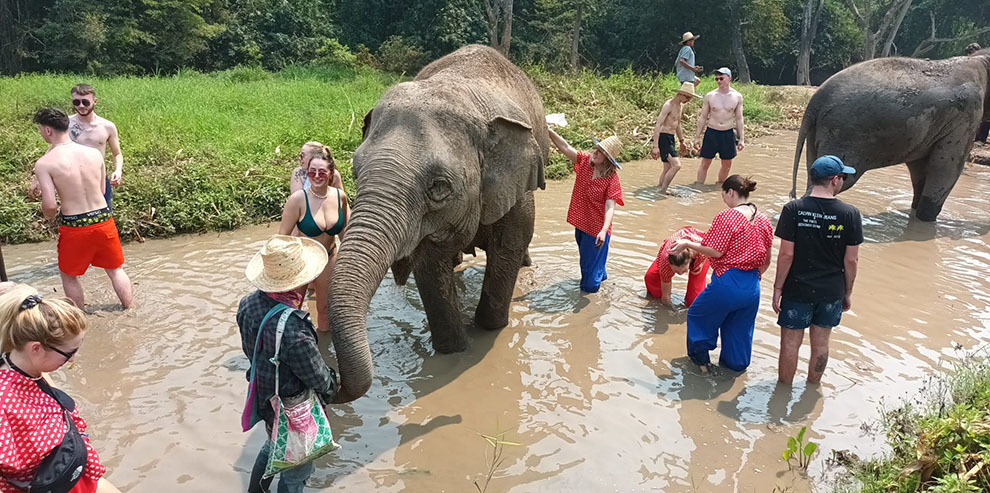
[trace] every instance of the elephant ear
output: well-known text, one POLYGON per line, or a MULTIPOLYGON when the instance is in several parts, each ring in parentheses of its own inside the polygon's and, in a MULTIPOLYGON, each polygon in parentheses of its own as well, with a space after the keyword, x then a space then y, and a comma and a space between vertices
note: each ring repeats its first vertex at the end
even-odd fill
POLYGON ((367 114, 364 118, 362 128, 362 141, 364 141, 370 128, 372 120, 373 108, 367 114))
POLYGON ((481 155, 481 223, 486 225, 494 223, 503 216, 529 191, 545 188, 544 172, 546 156, 539 145, 525 112, 514 103, 508 102, 500 105, 496 115, 490 118, 487 126, 488 134, 481 155))

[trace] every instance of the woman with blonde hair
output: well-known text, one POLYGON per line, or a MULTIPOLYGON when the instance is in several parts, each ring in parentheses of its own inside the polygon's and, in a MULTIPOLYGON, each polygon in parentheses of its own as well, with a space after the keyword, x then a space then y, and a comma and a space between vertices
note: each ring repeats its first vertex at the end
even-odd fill
MULTIPOLYGON (((321 151, 325 147, 320 142, 310 141, 303 145, 298 157, 300 166, 293 170, 290 176, 290 194, 300 190, 310 188, 310 182, 307 176, 310 161, 313 156, 321 151)), ((333 173, 333 178, 330 183, 332 187, 343 190, 342 178, 338 170, 334 168, 333 173)))
POLYGON ((343 237, 344 228, 349 219, 350 212, 347 195, 341 190, 330 185, 335 169, 335 162, 329 147, 324 146, 320 149, 313 152, 308 162, 307 177, 311 184, 310 188, 304 188, 292 193, 285 204, 279 229, 279 234, 286 235, 305 236, 315 240, 325 247, 330 258, 323 272, 314 282, 318 310, 317 315, 317 330, 325 332, 330 330, 327 314, 329 283, 336 257, 336 237, 343 237))
POLYGON ((71 397, 50 385, 43 374, 55 371, 74 358, 85 337, 87 322, 85 314, 67 299, 45 300, 34 289, 25 285, 7 286, 4 294, 0 295, 0 479, 0 492, 43 491, 57 493, 118 492, 104 477, 106 470, 85 434, 87 426, 71 397))

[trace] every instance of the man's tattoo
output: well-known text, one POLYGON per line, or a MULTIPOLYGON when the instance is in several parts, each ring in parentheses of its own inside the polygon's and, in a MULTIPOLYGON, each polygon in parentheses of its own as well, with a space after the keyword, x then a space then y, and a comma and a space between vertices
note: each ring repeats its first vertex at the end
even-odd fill
POLYGON ((828 353, 826 352, 818 357, 815 363, 815 367, 814 368, 815 372, 819 373, 823 372, 826 368, 828 360, 828 353))
POLYGON ((79 136, 82 132, 82 130, 81 126, 77 123, 73 123, 70 127, 70 135, 73 140, 74 140, 79 137, 79 136))
POLYGON ((300 168, 296 170, 296 176, 299 178, 305 178, 306 176, 306 172, 300 168))

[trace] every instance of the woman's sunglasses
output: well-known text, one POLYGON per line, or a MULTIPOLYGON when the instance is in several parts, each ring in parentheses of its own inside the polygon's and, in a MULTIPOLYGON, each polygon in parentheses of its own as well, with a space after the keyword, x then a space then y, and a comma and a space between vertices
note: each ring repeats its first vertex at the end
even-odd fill
POLYGON ((59 349, 52 346, 45 346, 49 349, 65 357, 67 361, 71 360, 75 355, 78 352, 79 348, 77 348, 67 353, 59 349))
POLYGON ((327 170, 320 169, 322 170, 311 170, 307 172, 307 176, 311 177, 309 178, 314 178, 322 176, 329 176, 331 173, 327 170))
POLYGON ((72 102, 73 106, 81 106, 86 107, 90 106, 90 101, 85 99, 73 99, 72 102))

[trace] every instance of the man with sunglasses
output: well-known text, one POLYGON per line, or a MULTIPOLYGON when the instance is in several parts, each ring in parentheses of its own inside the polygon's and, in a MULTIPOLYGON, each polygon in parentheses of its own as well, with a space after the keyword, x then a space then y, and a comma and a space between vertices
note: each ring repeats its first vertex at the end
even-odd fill
POLYGON ((810 195, 787 203, 781 212, 775 235, 781 239, 772 300, 773 309, 777 313, 781 334, 778 367, 779 383, 790 385, 793 381, 805 329, 810 327, 811 354, 807 380, 809 384, 819 384, 828 361, 828 345, 831 329, 839 324, 842 313, 851 308, 851 295, 857 271, 859 245, 864 241, 860 211, 834 197, 842 189, 846 176, 856 174, 855 169, 844 165, 838 157, 827 155, 817 159, 810 168, 809 177, 812 188, 810 195))
POLYGON ((95 112, 95 106, 98 100, 95 96, 95 91, 90 84, 77 84, 70 92, 72 105, 76 113, 70 116, 70 122, 69 135, 74 142, 98 149, 104 157, 109 144, 114 164, 114 172, 105 179, 107 184, 104 196, 108 207, 113 210, 112 202, 113 188, 121 183, 122 178, 123 156, 121 151, 117 128, 113 122, 99 116, 95 112))
POLYGON ((719 87, 705 95, 699 119, 694 147, 700 151, 701 163, 696 180, 697 184, 704 184, 707 178, 708 170, 717 153, 721 161, 721 168, 718 174, 717 183, 723 183, 729 175, 733 159, 744 147, 743 97, 740 93, 730 87, 731 72, 726 66, 715 70, 715 80, 719 87))

